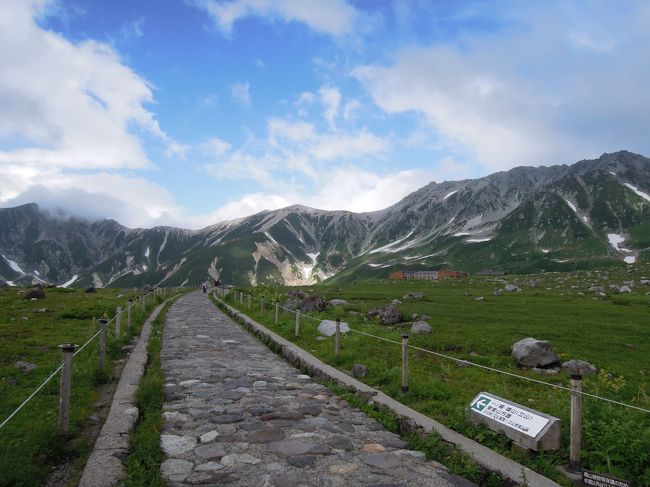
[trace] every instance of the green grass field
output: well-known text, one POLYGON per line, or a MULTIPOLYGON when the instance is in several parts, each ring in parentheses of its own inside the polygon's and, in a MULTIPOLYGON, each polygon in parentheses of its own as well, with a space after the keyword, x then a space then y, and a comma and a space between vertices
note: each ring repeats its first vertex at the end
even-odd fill
MULTIPOLYGON (((117 305, 126 310, 129 293, 118 289, 98 289, 96 293, 85 293, 79 289, 45 289, 46 298, 33 301, 22 299, 23 289, 15 288, 0 289, 0 423, 11 413, 62 363, 62 354, 57 345, 70 342, 82 345, 99 330, 98 318, 103 317, 113 318, 117 305), (15 365, 19 360, 38 365, 37 369, 27 373, 22 371, 15 365)), ((70 434, 60 435, 57 428, 60 375, 55 376, 27 405, 0 430, 0 486, 39 486, 55 465, 72 458, 82 463, 89 452, 90 446, 81 433, 89 415, 95 412, 93 404, 99 397, 98 389, 101 384, 112 380, 113 361, 122 358, 121 347, 140 331, 145 318, 153 307, 152 300, 145 313, 138 305, 134 308, 132 329, 127 329, 126 312, 122 319, 122 337, 118 340, 114 334, 114 323, 109 326, 110 330, 107 351, 109 373, 103 374, 98 371, 98 343, 97 338, 75 357, 71 398, 70 434)))
MULTIPOLYGON (((307 290, 311 293, 349 301, 347 306, 332 307, 314 317, 318 319, 339 317, 357 330, 398 341, 403 333, 411 333, 408 326, 386 326, 366 317, 367 311, 396 299, 402 301, 398 306, 409 322, 413 314, 426 315, 434 331, 429 335, 411 335, 410 345, 555 384, 569 386, 569 377, 564 373, 548 376, 519 369, 510 353, 512 343, 527 337, 550 340, 562 360, 581 359, 589 361, 600 369, 599 375, 585 378, 583 391, 650 409, 648 381, 650 373, 650 286, 640 285, 640 279, 650 275, 648 266, 625 269, 485 278, 472 277, 457 281, 374 281, 342 286, 315 286, 307 290), (607 286, 635 281, 632 294, 615 294, 607 286), (494 296, 493 291, 503 289, 506 281, 519 285, 521 291, 494 296), (607 296, 604 300, 588 290, 592 285, 605 286, 607 296), (403 299, 406 293, 420 291, 426 295, 420 300, 403 299)), ((343 336, 341 357, 335 361, 333 338, 317 341, 316 322, 303 317, 301 338, 293 339, 294 315, 284 314, 277 326, 270 305, 260 321, 327 362, 347 371, 356 363, 366 364, 370 371, 364 381, 460 432, 497 450, 512 456, 548 476, 562 480, 555 467, 568 462, 570 396, 567 392, 474 367, 461 367, 454 361, 415 351, 410 353, 410 389, 404 395, 401 391, 401 347, 352 332, 343 336), (467 409, 471 400, 481 391, 490 392, 560 418, 562 422, 562 449, 525 459, 511 452, 511 442, 504 436, 470 424, 467 419, 467 409)), ((587 468, 635 481, 635 485, 650 486, 650 414, 584 397, 583 465, 587 468)), ((251 290, 256 297, 286 302, 286 288, 257 287, 251 290)), ((259 320, 259 301, 248 310, 246 299, 239 305, 239 289, 229 295, 230 302, 259 320)))

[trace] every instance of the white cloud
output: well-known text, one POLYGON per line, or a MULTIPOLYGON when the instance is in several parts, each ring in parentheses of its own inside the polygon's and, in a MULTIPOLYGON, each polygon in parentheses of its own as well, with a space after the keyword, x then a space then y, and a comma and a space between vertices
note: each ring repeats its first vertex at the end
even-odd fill
POLYGON ((377 106, 389 114, 411 113, 424 116, 437 136, 438 142, 457 155, 471 155, 490 171, 510 168, 515 165, 531 165, 569 162, 624 148, 638 152, 649 152, 650 146, 646 129, 650 124, 650 64, 638 61, 647 57, 646 46, 650 44, 650 7, 639 4, 618 10, 606 2, 593 7, 595 12, 578 9, 573 13, 562 7, 530 4, 524 8, 516 7, 508 20, 527 27, 464 33, 461 40, 440 41, 427 46, 413 46, 396 51, 393 62, 387 65, 371 64, 357 67, 353 73, 365 86, 377 106))
POLYGON ((244 106, 248 107, 251 105, 250 86, 251 85, 247 82, 234 83, 231 87, 231 95, 233 99, 244 106))
POLYGON ((184 219, 170 192, 156 184, 141 178, 135 178, 103 172, 88 174, 83 173, 69 174, 55 168, 44 168, 36 170, 28 166, 0 165, 0 180, 12 180, 14 190, 0 189, 0 201, 5 206, 14 206, 37 201, 44 208, 62 210, 66 213, 91 219, 112 218, 127 226, 148 226, 173 223, 184 227, 184 219))
POLYGON ((341 94, 337 87, 323 86, 319 91, 321 102, 324 108, 324 116, 331 131, 336 128, 336 119, 338 115, 341 102, 341 94))
POLYGON ((5 0, 0 20, 0 163, 42 164, 73 168, 143 168, 151 164, 137 135, 132 131, 132 127, 145 131, 165 143, 173 143, 160 128, 153 114, 144 106, 154 101, 152 90, 148 82, 123 63, 116 52, 106 44, 90 40, 74 44, 54 32, 42 30, 33 19, 44 12, 47 2, 26 2, 19 0, 5 0))
POLYGON ((214 0, 192 0, 193 4, 207 12, 222 32, 226 35, 231 35, 234 24, 241 19, 251 16, 263 17, 271 21, 300 22, 317 32, 334 36, 341 36, 352 33, 358 16, 358 11, 345 0, 236 0, 221 2, 214 0))

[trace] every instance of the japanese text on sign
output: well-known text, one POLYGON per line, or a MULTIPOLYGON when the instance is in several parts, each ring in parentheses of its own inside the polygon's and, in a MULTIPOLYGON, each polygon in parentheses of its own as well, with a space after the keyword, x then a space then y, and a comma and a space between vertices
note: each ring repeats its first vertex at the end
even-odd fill
POLYGON ((605 487, 629 487, 631 486, 630 482, 623 480, 617 479, 613 477, 584 470, 583 473, 583 484, 588 486, 605 487))
POLYGON ((549 420, 530 411, 493 397, 485 393, 481 393, 471 402, 471 409, 480 414, 527 435, 531 437, 536 437, 539 432, 545 427, 549 420))

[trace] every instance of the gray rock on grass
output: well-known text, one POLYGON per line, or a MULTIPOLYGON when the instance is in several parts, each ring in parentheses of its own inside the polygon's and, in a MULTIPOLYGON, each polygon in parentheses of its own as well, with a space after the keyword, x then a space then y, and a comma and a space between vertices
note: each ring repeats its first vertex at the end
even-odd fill
POLYGON ((554 351, 551 342, 546 340, 538 340, 534 338, 525 338, 512 345, 512 354, 517 360, 520 365, 526 367, 545 367, 559 362, 560 358, 554 351))
MULTIPOLYGON (((336 331, 336 322, 332 320, 322 320, 317 329, 318 333, 325 336, 331 336, 335 335, 336 331)), ((340 333, 348 333, 350 330, 348 323, 340 322, 340 333)))
POLYGON ((432 328, 430 324, 424 321, 416 321, 411 327, 411 332, 414 334, 428 334, 432 332, 432 328))

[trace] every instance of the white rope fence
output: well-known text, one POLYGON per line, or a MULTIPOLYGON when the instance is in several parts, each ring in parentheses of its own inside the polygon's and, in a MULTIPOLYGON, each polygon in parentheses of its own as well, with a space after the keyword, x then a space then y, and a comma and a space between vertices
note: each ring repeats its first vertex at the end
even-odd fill
MULTIPOLYGON (((429 350, 408 344, 408 348, 453 361, 515 378, 526 381, 535 383, 587 397, 646 413, 650 413, 649 409, 618 401, 586 392, 582 391, 576 391, 569 387, 551 383, 514 373, 491 367, 429 350)), ((393 344, 402 346, 402 342, 364 332, 350 327, 350 331, 362 335, 393 344)), ((271 304, 274 302, 265 301, 263 298, 257 298, 247 293, 246 296, 254 301, 259 301, 271 304)), ((306 318, 316 322, 319 322, 323 320, 301 313, 300 314, 301 318, 306 318)), ((295 310, 280 305, 280 309, 291 313, 298 314, 295 310)))
MULTIPOLYGON (((65 363, 63 363, 55 370, 20 404, 0 425, 0 430, 25 406, 63 369, 65 363)), ((77 355, 92 342, 103 332, 101 326, 100 329, 80 347, 74 352, 73 356, 77 355)), ((136 306, 136 301, 129 300, 130 304, 124 309, 119 312, 121 313, 129 313, 130 310, 136 306)), ((117 319, 118 315, 117 314, 112 318, 106 322, 105 326, 109 325, 117 319)), ((172 294, 177 290, 183 288, 172 288, 172 294)))

